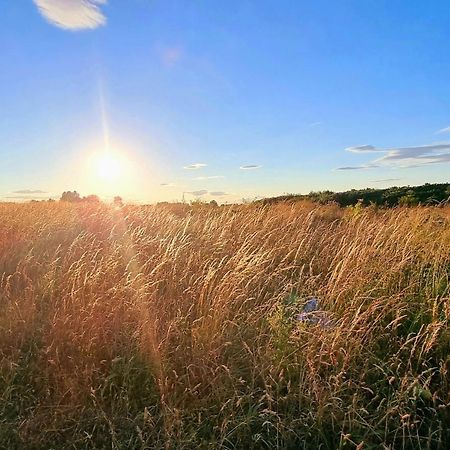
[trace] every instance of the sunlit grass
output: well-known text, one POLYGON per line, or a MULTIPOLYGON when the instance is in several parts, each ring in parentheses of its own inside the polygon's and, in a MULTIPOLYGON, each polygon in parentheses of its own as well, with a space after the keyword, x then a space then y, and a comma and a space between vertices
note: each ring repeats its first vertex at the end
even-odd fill
POLYGON ((158 448, 162 449, 221 448, 392 448, 449 448, 450 390, 448 379, 450 344, 449 320, 450 234, 450 208, 346 209, 304 202, 291 205, 218 207, 177 205, 158 207, 127 206, 119 210, 102 205, 52 203, 0 204, 0 448, 158 448), (294 316, 305 296, 316 295, 322 308, 333 318, 333 326, 325 328, 297 323, 294 316))

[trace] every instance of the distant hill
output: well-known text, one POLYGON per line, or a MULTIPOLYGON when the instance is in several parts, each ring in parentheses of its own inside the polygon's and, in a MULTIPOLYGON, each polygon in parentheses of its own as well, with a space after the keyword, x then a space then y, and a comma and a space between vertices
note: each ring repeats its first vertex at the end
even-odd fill
POLYGON ((353 189, 345 192, 336 192, 328 191, 312 192, 306 195, 298 194, 291 194, 275 197, 262 199, 258 202, 265 204, 270 204, 285 201, 292 202, 302 200, 310 200, 324 204, 334 202, 342 206, 349 206, 361 203, 366 206, 373 205, 392 207, 400 205, 406 206, 419 205, 435 205, 449 200, 450 196, 450 183, 432 184, 427 183, 420 186, 412 186, 392 187, 385 189, 378 189, 368 188, 360 190, 353 189))

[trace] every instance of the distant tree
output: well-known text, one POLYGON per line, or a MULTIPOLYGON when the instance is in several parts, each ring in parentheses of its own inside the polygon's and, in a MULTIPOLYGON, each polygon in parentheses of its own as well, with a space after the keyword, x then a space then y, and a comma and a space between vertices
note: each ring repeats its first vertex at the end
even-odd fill
POLYGON ((123 205, 123 200, 121 196, 115 196, 113 200, 113 204, 118 207, 122 207, 123 205))
POLYGON ((333 197, 334 193, 330 191, 321 191, 316 194, 317 196, 317 201, 322 204, 325 204, 333 200, 333 197))
POLYGON ((80 194, 76 191, 65 191, 61 196, 60 201, 71 202, 77 202, 81 201, 81 199, 80 194))
POLYGON ((418 204, 418 200, 417 199, 413 194, 409 193, 399 198, 398 202, 399 206, 414 206, 418 204))
POLYGON ((211 205, 209 206, 215 207, 219 206, 218 205, 217 201, 214 199, 212 200, 211 200, 209 204, 211 205))
POLYGON ((83 203, 84 202, 93 203, 100 203, 100 198, 96 195, 92 194, 82 198, 83 203))

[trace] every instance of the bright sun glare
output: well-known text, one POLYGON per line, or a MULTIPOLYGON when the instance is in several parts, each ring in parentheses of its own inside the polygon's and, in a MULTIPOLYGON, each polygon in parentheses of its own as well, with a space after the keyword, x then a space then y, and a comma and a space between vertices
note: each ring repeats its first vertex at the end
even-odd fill
POLYGON ((86 160, 89 167, 89 176, 86 180, 86 189, 90 190, 96 194, 105 197, 115 195, 123 195, 130 190, 130 186, 134 186, 137 178, 137 174, 129 154, 122 150, 115 150, 103 149, 92 152, 86 160))
POLYGON ((97 174, 99 178, 105 181, 113 181, 117 180, 120 176, 122 171, 121 165, 119 159, 115 156, 111 154, 101 154, 97 159, 96 164, 96 168, 97 174))

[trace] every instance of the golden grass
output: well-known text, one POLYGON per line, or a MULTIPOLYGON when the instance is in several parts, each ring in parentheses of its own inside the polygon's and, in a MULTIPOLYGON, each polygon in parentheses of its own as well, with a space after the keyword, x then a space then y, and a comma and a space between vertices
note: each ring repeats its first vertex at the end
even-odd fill
POLYGON ((262 207, 251 205, 220 207, 175 205, 160 207, 128 206, 118 210, 104 205, 74 205, 58 203, 0 204, 0 448, 110 448, 193 449, 350 448, 367 449, 448 448, 450 415, 449 349, 450 208, 346 209, 303 202, 262 207), (319 296, 321 307, 333 317, 333 326, 326 328, 298 323, 294 318, 308 295, 319 296))

